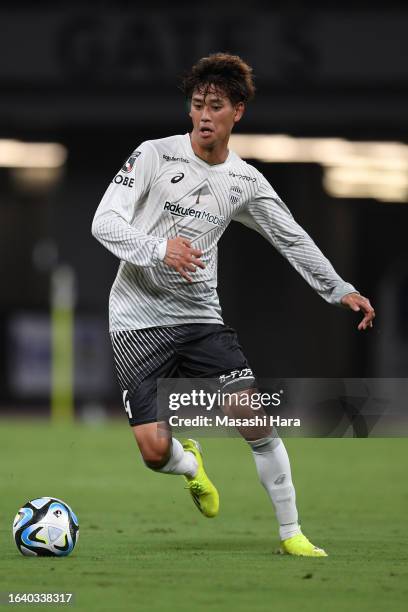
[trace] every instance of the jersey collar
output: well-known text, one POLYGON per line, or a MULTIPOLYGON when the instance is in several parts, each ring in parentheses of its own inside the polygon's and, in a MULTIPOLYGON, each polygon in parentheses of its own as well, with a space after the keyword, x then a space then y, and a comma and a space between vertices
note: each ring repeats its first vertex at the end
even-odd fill
POLYGON ((228 155, 225 161, 221 163, 217 164, 210 164, 196 155, 193 149, 191 144, 190 133, 187 132, 184 136, 185 144, 186 149, 188 154, 199 164, 208 169, 212 169, 223 168, 232 161, 233 153, 231 150, 228 150, 228 155))

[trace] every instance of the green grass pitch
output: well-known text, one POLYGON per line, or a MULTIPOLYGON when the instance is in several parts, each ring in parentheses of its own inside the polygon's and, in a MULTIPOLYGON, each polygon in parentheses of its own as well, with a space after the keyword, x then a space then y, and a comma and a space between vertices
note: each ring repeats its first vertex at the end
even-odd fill
MULTIPOLYGON (((278 545, 276 524, 267 495, 258 482, 253 461, 247 446, 239 439, 202 439, 207 470, 220 490, 221 508, 219 517, 208 520, 200 515, 184 489, 182 477, 154 474, 143 466, 125 419, 99 426, 79 425, 53 427, 43 422, 0 422, 0 592, 75 592, 76 601, 73 610, 99 611, 134 610, 142 612, 261 611, 406 611, 408 598, 408 575, 406 530, 408 491, 406 474, 408 439, 287 439, 291 459, 303 529, 313 542, 324 547, 331 555, 326 559, 300 559, 272 554, 278 545), (11 536, 11 523, 18 508, 28 499, 46 495, 58 497, 70 504, 80 518, 80 541, 70 558, 25 558, 18 553, 11 536)), ((62 606, 38 606, 34 609, 58 609, 62 606)))

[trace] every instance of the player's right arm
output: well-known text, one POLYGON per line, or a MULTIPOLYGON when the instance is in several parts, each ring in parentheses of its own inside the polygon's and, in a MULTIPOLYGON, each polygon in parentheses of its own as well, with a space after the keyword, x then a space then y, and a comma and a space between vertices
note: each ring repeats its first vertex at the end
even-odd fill
POLYGON ((92 234, 99 242, 120 259, 142 267, 154 267, 160 261, 174 269, 189 282, 193 281, 188 273, 194 273, 197 267, 205 268, 204 264, 199 259, 203 253, 199 250, 192 248, 189 240, 181 237, 167 240, 163 238, 149 235, 132 222, 139 208, 144 203, 158 170, 159 165, 157 153, 149 143, 143 143, 139 148, 135 150, 128 160, 122 167, 109 186, 102 199, 95 214, 92 225, 92 234))
POLYGON ((194 273, 198 267, 205 269, 205 264, 199 259, 203 254, 201 250, 193 248, 190 241, 183 237, 179 236, 174 239, 169 239, 167 242, 166 254, 164 258, 164 263, 175 270, 189 282, 193 282, 189 273, 194 273))
POLYGON ((167 240, 162 238, 149 235, 131 223, 148 193, 157 172, 159 163, 157 153, 149 143, 145 142, 137 149, 132 154, 128 161, 124 164, 107 189, 99 205, 94 217, 92 225, 92 234, 99 242, 120 259, 144 267, 152 267, 165 257, 167 240))

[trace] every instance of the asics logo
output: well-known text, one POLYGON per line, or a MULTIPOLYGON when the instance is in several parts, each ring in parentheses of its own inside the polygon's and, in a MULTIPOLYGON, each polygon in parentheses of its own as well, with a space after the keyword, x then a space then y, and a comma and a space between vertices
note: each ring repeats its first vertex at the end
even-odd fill
POLYGON ((184 177, 184 173, 180 172, 182 173, 180 173, 176 175, 171 179, 171 183, 177 183, 183 179, 184 177))

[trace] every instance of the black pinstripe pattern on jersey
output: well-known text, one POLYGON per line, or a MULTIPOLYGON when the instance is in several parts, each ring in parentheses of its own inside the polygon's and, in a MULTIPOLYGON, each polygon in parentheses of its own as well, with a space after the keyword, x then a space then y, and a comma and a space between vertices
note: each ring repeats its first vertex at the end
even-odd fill
POLYGON ((231 220, 235 220, 257 231, 280 252, 319 295, 330 303, 337 304, 343 295, 356 290, 341 278, 304 229, 298 225, 288 209, 262 174, 231 152, 223 164, 210 166, 194 154, 189 135, 185 134, 143 143, 139 148, 141 153, 132 170, 133 189, 111 182, 98 208, 93 223, 93 233, 102 244, 122 260, 110 296, 110 328, 112 332, 199 323, 223 324, 217 292, 217 243, 231 220), (176 271, 159 259, 159 244, 184 232, 196 247, 203 251, 202 261, 206 265, 205 269, 198 268, 193 276, 193 282, 189 283, 176 271), (179 203, 190 209, 198 208, 225 217, 224 225, 213 225, 193 216, 185 216, 177 220, 164 209, 165 202, 179 203), (173 184, 169 178, 181 170, 185 174, 183 181, 173 184), (180 164, 166 161, 169 155, 183 160, 180 164), (238 201, 230 197, 232 188, 241 194, 238 201))

